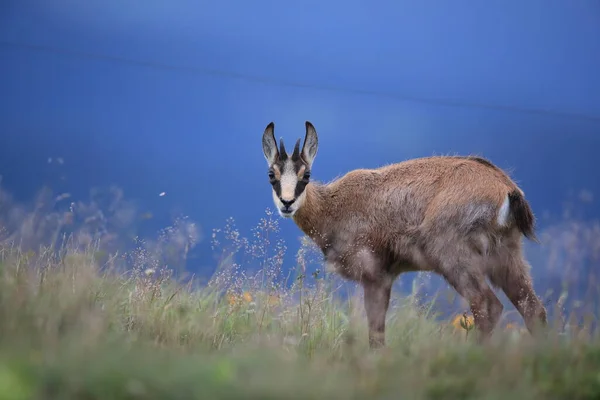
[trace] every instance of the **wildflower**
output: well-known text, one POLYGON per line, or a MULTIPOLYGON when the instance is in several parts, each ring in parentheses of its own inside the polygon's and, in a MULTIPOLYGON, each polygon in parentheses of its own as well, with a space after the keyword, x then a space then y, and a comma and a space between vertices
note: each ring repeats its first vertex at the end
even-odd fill
POLYGON ((242 299, 248 303, 250 303, 252 300, 252 295, 248 292, 244 292, 242 297, 244 298, 242 299))
POLYGON ((463 329, 467 331, 471 330, 474 326, 474 320, 473 316, 469 315, 466 314, 468 313, 463 313, 462 315, 458 315, 453 319, 452 324, 455 328, 456 329, 463 329))
POLYGON ((236 295, 231 293, 227 295, 227 297, 229 305, 233 306, 234 305, 238 302, 238 299, 236 295))
POLYGON ((505 329, 508 330, 515 330, 516 326, 515 324, 509 322, 509 323, 506 324, 505 329))

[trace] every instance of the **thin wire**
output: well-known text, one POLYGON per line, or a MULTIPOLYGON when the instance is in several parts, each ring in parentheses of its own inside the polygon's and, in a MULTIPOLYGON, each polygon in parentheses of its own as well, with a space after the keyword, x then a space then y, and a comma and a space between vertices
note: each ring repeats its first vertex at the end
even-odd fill
POLYGON ((227 70, 195 66, 173 65, 156 62, 137 60, 124 57, 66 49, 52 46, 15 42, 0 40, 0 45, 7 47, 21 48, 33 51, 54 53, 74 57, 101 60, 157 69, 186 72, 194 74, 218 76, 223 78, 244 80, 250 82, 259 83, 276 86, 309 89, 375 97, 388 98, 396 100, 432 104, 452 107, 475 108, 531 114, 549 115, 600 122, 600 116, 546 109, 526 108, 493 104, 467 102, 449 99, 439 99, 418 97, 389 92, 359 89, 347 87, 297 82, 235 72, 227 70))

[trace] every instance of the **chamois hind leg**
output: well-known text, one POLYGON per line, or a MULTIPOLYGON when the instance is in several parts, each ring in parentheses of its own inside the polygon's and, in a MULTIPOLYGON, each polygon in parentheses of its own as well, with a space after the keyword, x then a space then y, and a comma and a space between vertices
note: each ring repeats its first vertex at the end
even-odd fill
POLYGON ((531 334, 535 334, 539 328, 546 326, 547 322, 547 317, 546 310, 541 301, 534 291, 528 263, 524 260, 519 247, 511 254, 507 254, 503 257, 498 257, 497 265, 493 265, 489 273, 490 282, 501 289, 522 316, 528 329, 531 334))
POLYGON ((473 315, 476 328, 480 334, 479 341, 484 341, 488 339, 499 320, 503 310, 503 305, 492 290, 487 283, 483 274, 479 271, 470 271, 466 269, 456 269, 443 275, 448 282, 458 293, 469 302, 470 308, 473 315))
POLYGON ((369 342, 369 346, 373 349, 385 346, 385 322, 391 294, 391 290, 393 281, 391 279, 381 278, 383 279, 371 280, 362 282, 364 293, 364 304, 368 322, 369 342))
POLYGON ((484 270, 479 264, 484 261, 476 254, 466 251, 460 256, 449 251, 441 253, 446 257, 439 260, 439 271, 445 279, 469 304, 474 318, 475 326, 479 333, 479 342, 485 341, 490 337, 492 332, 499 320, 503 311, 503 305, 497 297, 486 281, 484 270))

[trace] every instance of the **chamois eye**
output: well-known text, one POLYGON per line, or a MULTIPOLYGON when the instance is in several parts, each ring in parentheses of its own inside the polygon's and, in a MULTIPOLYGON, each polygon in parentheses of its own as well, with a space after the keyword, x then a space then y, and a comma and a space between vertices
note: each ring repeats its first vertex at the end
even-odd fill
POLYGON ((303 179, 305 180, 309 180, 311 175, 309 171, 308 171, 304 173, 303 179))
POLYGON ((275 174, 274 172, 270 170, 268 173, 269 179, 273 180, 274 178, 275 180, 275 174))

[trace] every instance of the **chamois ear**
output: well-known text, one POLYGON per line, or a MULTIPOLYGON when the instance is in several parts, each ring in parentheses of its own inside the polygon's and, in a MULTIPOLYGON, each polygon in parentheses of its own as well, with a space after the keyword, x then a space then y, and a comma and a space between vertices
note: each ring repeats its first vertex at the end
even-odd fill
POLYGON ((316 156, 318 148, 318 136, 313 124, 306 120, 306 135, 304 141, 303 147, 301 153, 302 157, 309 167, 310 168, 316 156))
POLYGON ((262 142, 263 152, 267 162, 270 166, 274 164, 279 157, 279 153, 277 148, 277 144, 274 135, 274 123, 272 122, 267 125, 262 137, 262 142))

